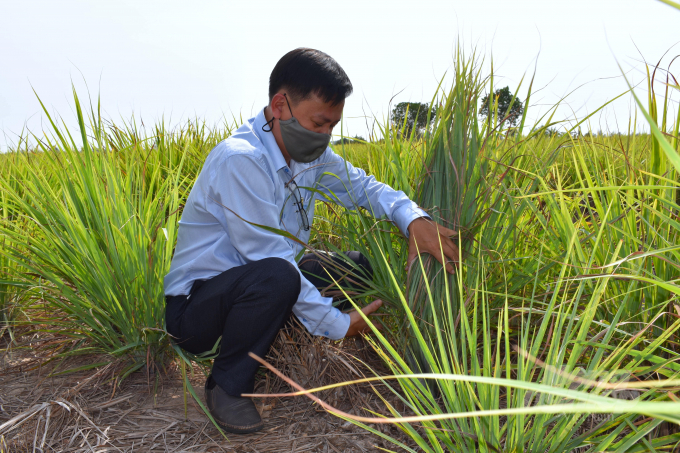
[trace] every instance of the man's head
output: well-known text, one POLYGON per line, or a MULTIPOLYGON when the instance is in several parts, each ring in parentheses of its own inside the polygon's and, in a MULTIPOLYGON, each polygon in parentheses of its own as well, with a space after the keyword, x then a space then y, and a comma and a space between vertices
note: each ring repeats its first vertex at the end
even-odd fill
MULTIPOLYGON (((331 134, 334 127, 341 120, 345 98, 352 93, 353 87, 347 75, 338 63, 331 57, 323 52, 307 48, 299 48, 289 52, 280 59, 270 75, 269 88, 269 105, 267 111, 268 120, 273 117, 284 122, 294 116, 302 127, 310 131, 326 134, 331 134)), ((281 137, 279 121, 274 121, 271 128, 285 157, 290 158, 281 137)))
POLYGON ((353 87, 347 75, 339 64, 331 57, 325 53, 314 49, 306 48, 299 48, 289 52, 280 59, 271 73, 269 83, 269 97, 270 103, 276 94, 285 91, 290 101, 295 105, 301 101, 307 100, 313 95, 317 95, 324 103, 328 103, 332 106, 336 106, 352 93, 353 87))

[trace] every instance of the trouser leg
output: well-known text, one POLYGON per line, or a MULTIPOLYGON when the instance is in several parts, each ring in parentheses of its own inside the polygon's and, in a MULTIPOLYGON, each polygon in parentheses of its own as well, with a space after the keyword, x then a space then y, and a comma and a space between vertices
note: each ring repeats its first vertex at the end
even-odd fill
POLYGON ((344 296, 334 281, 338 282, 340 287, 347 291, 366 289, 365 284, 347 271, 351 271, 369 281, 373 278, 373 270, 367 258, 359 252, 355 251, 342 252, 353 265, 349 263, 335 253, 328 253, 334 264, 330 266, 314 254, 307 254, 303 256, 298 265, 304 276, 324 294, 336 297, 338 302, 337 306, 340 310, 351 309, 352 305, 344 296))
MULTIPOLYGON (((270 346, 289 315, 300 293, 300 275, 292 264, 280 258, 268 258, 230 269, 202 283, 198 288, 194 289, 178 322, 174 322, 176 332, 171 334, 178 337, 175 341, 185 350, 197 354, 210 350, 220 336, 222 337, 219 355, 214 362, 212 371, 213 379, 227 394, 237 396, 243 393, 253 393, 254 379, 259 363, 247 355, 251 351, 261 357, 266 355, 270 346)), ((170 331, 171 319, 175 312, 168 307, 169 316, 167 323, 170 331)))

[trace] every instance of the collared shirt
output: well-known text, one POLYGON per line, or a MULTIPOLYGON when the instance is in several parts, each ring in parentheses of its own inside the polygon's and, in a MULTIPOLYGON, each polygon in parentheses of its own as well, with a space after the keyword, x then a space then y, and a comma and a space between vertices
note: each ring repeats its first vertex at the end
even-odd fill
MULTIPOLYGON (((300 190, 310 226, 313 220, 316 191, 326 194, 335 202, 350 209, 360 206, 370 210, 378 217, 387 216, 405 235, 411 221, 426 214, 401 191, 396 191, 351 165, 329 148, 316 160, 306 164, 293 161, 288 167, 272 133, 262 131, 266 121, 263 109, 257 116, 247 121, 231 136, 217 145, 209 154, 187 200, 179 223, 176 246, 169 273, 164 278, 165 295, 187 295, 194 280, 206 280, 234 267, 269 257, 283 258, 297 266, 296 259, 304 247, 292 239, 254 225, 263 225, 287 231, 306 244, 311 232, 304 230, 296 204, 286 184, 293 178, 300 190)), ((312 334, 337 339, 345 337, 351 318, 332 306, 332 298, 324 297, 301 273, 301 291, 292 311, 312 334)))

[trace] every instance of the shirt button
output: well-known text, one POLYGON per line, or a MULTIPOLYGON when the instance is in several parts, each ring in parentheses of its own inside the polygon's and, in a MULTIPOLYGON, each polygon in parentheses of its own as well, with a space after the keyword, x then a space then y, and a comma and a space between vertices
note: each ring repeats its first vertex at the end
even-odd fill
POLYGON ((307 321, 306 318, 303 318, 303 321, 306 322, 307 321))
POLYGON ((330 332, 326 331, 325 330, 324 335, 328 336, 330 334, 328 333, 330 332))

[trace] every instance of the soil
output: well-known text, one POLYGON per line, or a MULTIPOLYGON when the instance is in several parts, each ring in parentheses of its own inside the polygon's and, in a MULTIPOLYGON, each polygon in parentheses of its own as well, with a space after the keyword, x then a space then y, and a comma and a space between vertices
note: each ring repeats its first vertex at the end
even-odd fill
MULTIPOLYGON (((404 451, 393 444, 353 424, 332 415, 304 396, 260 398, 254 399, 264 419, 264 430, 246 435, 229 434, 225 439, 212 424, 190 394, 186 393, 186 409, 181 371, 175 361, 157 373, 138 371, 117 384, 115 363, 81 371, 55 375, 53 371, 57 365, 44 350, 44 345, 59 340, 42 336, 18 336, 12 345, 6 335, 2 340, 3 351, 0 355, 0 452, 267 452, 344 452, 404 451)), ((268 362, 304 387, 309 388, 373 375, 372 369, 380 374, 388 374, 381 361, 364 339, 356 338, 335 342, 310 335, 298 327, 282 330, 267 358, 268 362)), ((385 388, 364 384, 323 391, 317 395, 323 400, 346 412, 371 416, 371 411, 388 415, 385 406, 376 393, 377 391, 404 415, 404 407, 396 395, 385 388)), ((255 393, 286 393, 291 391, 290 386, 262 367, 256 382, 255 393)), ((69 364, 59 363, 59 369, 81 367, 104 361, 102 357, 85 356, 69 359, 69 364)), ((396 426, 384 424, 372 427, 413 447, 412 443, 396 426)), ((203 401, 204 374, 197 367, 189 379, 198 397, 203 401)))

